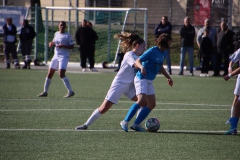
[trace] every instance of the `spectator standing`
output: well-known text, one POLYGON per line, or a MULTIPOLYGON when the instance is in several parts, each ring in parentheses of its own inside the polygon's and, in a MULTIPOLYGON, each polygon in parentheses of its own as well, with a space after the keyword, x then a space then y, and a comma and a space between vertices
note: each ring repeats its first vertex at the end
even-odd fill
POLYGON ((52 78, 56 70, 58 70, 59 75, 66 88, 68 91, 68 92, 64 97, 64 98, 68 98, 74 96, 75 93, 73 91, 70 84, 68 77, 66 77, 65 73, 66 71, 69 59, 69 49, 73 49, 74 47, 74 43, 72 38, 70 34, 66 32, 65 33, 66 26, 66 22, 62 21, 61 20, 58 27, 59 29, 60 30, 56 32, 52 41, 50 42, 49 43, 49 47, 51 47, 55 46, 54 53, 54 55, 49 66, 49 67, 46 79, 45 80, 44 87, 44 91, 37 96, 40 97, 47 97, 48 95, 48 90, 51 83, 52 78))
POLYGON ((16 69, 20 69, 19 61, 18 58, 16 50, 16 46, 15 43, 17 42, 16 33, 17 35, 17 30, 16 26, 12 23, 12 19, 13 18, 10 17, 6 18, 6 23, 3 27, 3 40, 4 52, 6 67, 8 70, 10 67, 10 52, 12 56, 12 62, 14 65, 16 69))
POLYGON ((28 24, 28 20, 24 19, 22 23, 22 27, 20 35, 21 48, 22 56, 24 63, 24 67, 23 65, 22 69, 26 69, 26 68, 30 69, 30 63, 32 62, 31 58, 30 54, 31 56, 32 44, 34 37, 35 39, 36 33, 33 27, 28 24))
POLYGON ((183 71, 184 65, 184 64, 186 52, 188 52, 188 57, 190 68, 190 76, 194 76, 193 71, 194 61, 193 57, 194 49, 194 44, 195 32, 195 28, 191 25, 189 16, 184 19, 184 24, 181 28, 180 31, 181 41, 181 45, 180 62, 180 71, 178 75, 183 75, 184 69, 183 71))
POLYGON ((212 42, 210 38, 209 37, 209 29, 206 28, 204 32, 204 34, 202 40, 200 44, 200 59, 202 59, 202 64, 200 77, 208 77, 209 75, 208 76, 209 66, 210 58, 212 51, 212 42))
MULTIPOLYGON (((154 30, 154 32, 156 39, 163 33, 165 33, 171 36, 172 30, 172 24, 168 21, 168 17, 167 16, 163 16, 160 23, 158 24, 154 30)), ((166 57, 167 69, 169 74, 171 75, 172 73, 171 64, 170 49, 168 49, 167 52, 166 57)))
MULTIPOLYGON (((196 41, 199 48, 200 50, 200 44, 202 40, 205 29, 208 29, 209 31, 209 38, 211 39, 213 48, 212 53, 212 57, 210 58, 212 67, 215 68, 216 64, 216 51, 217 47, 216 46, 217 34, 217 30, 215 28, 211 27, 211 23, 209 19, 205 19, 204 23, 204 27, 202 28, 198 31, 196 41)), ((219 75, 213 74, 213 76, 217 76, 219 75)))
POLYGON ((225 22, 221 22, 221 30, 218 34, 217 43, 217 55, 216 68, 214 70, 214 74, 219 75, 220 75, 220 71, 221 67, 222 59, 224 60, 224 72, 223 76, 227 75, 228 73, 229 57, 230 53, 233 53, 233 40, 234 32, 228 28, 227 24, 225 22))
POLYGON ((234 42, 234 51, 238 50, 240 47, 240 31, 236 33, 233 38, 234 42))
POLYGON ((89 70, 93 72, 97 72, 97 69, 94 68, 95 60, 94 58, 95 54, 95 41, 98 40, 98 37, 96 33, 92 28, 87 26, 87 20, 84 19, 81 24, 81 25, 77 30, 75 34, 76 43, 79 45, 79 49, 80 53, 81 63, 82 71, 85 72, 86 70, 86 63, 88 58, 88 60, 90 65, 90 69, 89 70))

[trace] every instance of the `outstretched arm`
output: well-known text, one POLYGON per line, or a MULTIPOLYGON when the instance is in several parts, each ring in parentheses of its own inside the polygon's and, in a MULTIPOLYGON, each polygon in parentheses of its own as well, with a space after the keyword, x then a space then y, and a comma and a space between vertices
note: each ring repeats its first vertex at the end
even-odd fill
POLYGON ((162 66, 160 70, 161 73, 167 78, 168 82, 168 84, 172 87, 173 86, 173 82, 171 78, 166 71, 163 66, 162 66))

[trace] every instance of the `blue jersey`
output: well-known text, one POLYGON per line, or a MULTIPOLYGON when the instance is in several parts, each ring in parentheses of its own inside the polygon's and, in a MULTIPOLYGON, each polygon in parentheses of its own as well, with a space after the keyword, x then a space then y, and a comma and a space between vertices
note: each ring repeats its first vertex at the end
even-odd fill
POLYGON ((153 46, 155 47, 150 48, 142 55, 139 58, 143 66, 146 70, 146 76, 142 75, 140 70, 138 71, 136 75, 139 79, 143 79, 154 80, 156 76, 159 72, 161 68, 166 57, 167 51, 162 52, 157 46, 153 46))

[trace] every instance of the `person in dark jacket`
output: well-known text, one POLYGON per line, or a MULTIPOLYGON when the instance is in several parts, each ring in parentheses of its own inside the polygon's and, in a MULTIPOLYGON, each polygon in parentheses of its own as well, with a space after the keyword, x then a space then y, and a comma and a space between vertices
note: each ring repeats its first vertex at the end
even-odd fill
POLYGON ((217 59, 216 68, 214 70, 214 74, 219 75, 220 75, 220 71, 222 59, 224 60, 224 72, 223 76, 224 76, 228 74, 229 56, 232 52, 233 54, 233 40, 234 32, 228 28, 227 24, 225 22, 221 22, 221 30, 218 34, 217 41, 217 59))
POLYGON ((240 31, 239 31, 234 35, 233 39, 234 43, 234 51, 238 50, 240 47, 240 31))
POLYGON ((202 60, 202 65, 200 77, 209 77, 208 70, 209 72, 209 67, 210 59, 212 52, 213 47, 211 39, 209 37, 209 33, 210 33, 209 29, 206 28, 204 31, 204 32, 201 43, 200 44, 200 57, 202 60))
POLYGON ((18 69, 20 68, 20 67, 18 58, 16 50, 16 46, 15 43, 17 42, 17 38, 16 37, 17 31, 16 26, 12 23, 12 19, 13 18, 10 17, 6 18, 6 23, 3 27, 3 40, 4 52, 6 67, 8 70, 10 67, 10 52, 12 56, 12 62, 17 70, 18 69))
POLYGON ((82 71, 85 72, 86 70, 86 61, 88 57, 90 68, 89 70, 93 72, 97 72, 97 71, 94 67, 95 62, 94 55, 95 57, 94 51, 95 53, 95 41, 98 40, 98 36, 94 30, 90 27, 87 26, 87 20, 84 19, 82 22, 81 27, 78 28, 75 34, 76 43, 79 45, 79 49, 80 53, 81 63, 82 71))
POLYGON ((32 44, 34 37, 35 39, 36 33, 33 27, 28 24, 28 20, 24 19, 22 23, 22 27, 20 35, 21 48, 22 56, 23 60, 25 64, 24 65, 22 68, 22 69, 26 69, 26 68, 30 69, 31 58, 30 54, 31 56, 32 44))
POLYGON ((181 42, 181 46, 180 63, 180 71, 178 75, 183 75, 184 70, 183 72, 185 58, 186 52, 188 52, 188 56, 190 68, 190 76, 194 76, 193 71, 194 61, 193 57, 194 49, 194 45, 195 29, 190 23, 190 18, 188 17, 187 16, 184 20, 184 24, 181 28, 180 30, 181 42))
MULTIPOLYGON (((172 25, 171 24, 168 20, 168 17, 167 16, 163 16, 160 23, 158 24, 154 30, 154 32, 156 39, 163 33, 165 33, 171 36, 172 29, 172 25)), ((169 48, 167 51, 166 60, 168 72, 171 76, 172 73, 171 66, 170 49, 169 48)))

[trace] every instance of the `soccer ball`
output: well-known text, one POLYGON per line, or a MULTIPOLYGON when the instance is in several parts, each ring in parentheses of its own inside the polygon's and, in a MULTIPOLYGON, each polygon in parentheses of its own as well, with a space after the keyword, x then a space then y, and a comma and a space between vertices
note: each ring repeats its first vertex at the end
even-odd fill
POLYGON ((150 132, 157 132, 159 130, 160 126, 160 121, 156 118, 150 118, 146 120, 145 125, 147 131, 150 132))

